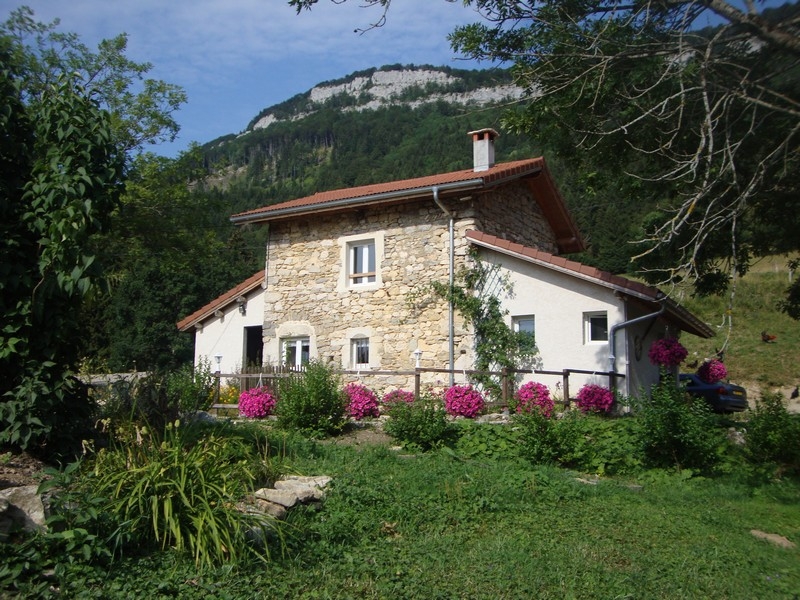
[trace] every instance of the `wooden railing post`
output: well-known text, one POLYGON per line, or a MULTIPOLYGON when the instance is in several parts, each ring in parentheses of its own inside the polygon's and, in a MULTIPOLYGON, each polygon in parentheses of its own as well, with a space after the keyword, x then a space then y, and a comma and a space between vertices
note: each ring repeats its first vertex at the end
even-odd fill
POLYGON ((569 381, 569 377, 570 373, 569 369, 564 369, 562 373, 562 382, 564 398, 564 404, 565 408, 569 408, 570 404, 569 381))
POLYGON ((421 391, 421 372, 417 369, 415 372, 414 395, 415 401, 419 400, 421 391))
POLYGON ((501 374, 501 396, 503 405, 506 406, 508 405, 508 371, 507 367, 503 367, 501 374))

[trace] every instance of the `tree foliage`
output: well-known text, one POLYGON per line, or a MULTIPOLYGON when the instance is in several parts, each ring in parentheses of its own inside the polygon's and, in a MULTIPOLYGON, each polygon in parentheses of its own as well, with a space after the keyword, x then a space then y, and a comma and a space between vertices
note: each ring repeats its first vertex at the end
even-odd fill
MULTIPOLYGON (((630 235, 636 233, 638 266, 653 283, 673 282, 687 276, 695 280, 701 293, 721 291, 736 275, 744 272, 753 256, 798 250, 797 170, 800 127, 800 46, 797 3, 770 10, 764 2, 747 2, 744 9, 727 0, 661 0, 563 2, 559 0, 464 0, 482 16, 484 21, 458 28, 450 37, 454 49, 471 58, 512 64, 516 80, 529 91, 524 109, 506 117, 504 128, 540 136, 573 160, 583 179, 603 172, 606 186, 594 187, 600 201, 615 204, 630 235), (657 205, 651 214, 636 213, 629 222, 625 197, 638 198, 640 206, 657 205)), ((382 25, 392 0, 367 0, 366 5, 380 7, 381 17, 372 24, 382 25)), ((298 11, 312 7, 318 0, 289 0, 298 11)))
POLYGON ((86 306, 82 320, 88 324, 96 323, 91 337, 82 339, 81 355, 97 358, 113 371, 165 369, 193 361, 192 338, 176 329, 177 321, 263 267, 263 229, 235 229, 228 220, 229 210, 224 196, 192 188, 186 183, 200 178, 202 162, 196 147, 175 160, 148 154, 139 155, 133 162, 120 209, 112 216, 112 232, 95 240, 97 247, 103 249, 103 261, 111 283, 110 293, 86 306))
POLYGON ((118 207, 129 151, 172 135, 178 129, 170 114, 185 98, 180 88, 142 78, 151 65, 134 63, 125 57, 125 35, 101 42, 97 52, 91 52, 75 35, 56 32, 57 23, 37 24, 30 9, 18 8, 0 28, 0 90, 4 99, 0 112, 0 306, 4 317, 0 337, 0 443, 52 454, 73 451, 92 425, 91 407, 85 387, 74 377, 84 332, 79 314, 85 302, 100 289, 103 279, 97 236, 106 232, 118 207))
POLYGON ((180 86, 145 77, 152 68, 151 63, 138 63, 126 57, 127 35, 123 33, 100 42, 96 52, 81 42, 78 34, 58 31, 59 20, 47 23, 36 22, 32 9, 24 6, 13 11, 0 29, 0 34, 7 36, 12 45, 11 51, 20 69, 23 96, 27 102, 38 98, 65 73, 71 74, 81 82, 84 90, 112 115, 112 128, 116 143, 125 151, 142 148, 146 144, 153 144, 174 139, 180 129, 172 114, 186 102, 186 94, 180 86))
POLYGON ((7 39, 0 36, 0 55, 4 67, 0 74, 0 86, 7 104, 0 115, 2 138, 0 181, 2 208, 0 247, 0 308, 4 317, 0 338, 0 442, 33 448, 47 440, 57 448, 59 438, 67 438, 83 425, 80 418, 87 401, 77 381, 69 376, 69 369, 75 365, 76 308, 99 279, 94 256, 86 250, 89 238, 105 227, 119 196, 123 158, 112 138, 111 116, 99 108, 69 74, 43 88, 34 101, 24 103, 24 70, 15 61, 7 39))

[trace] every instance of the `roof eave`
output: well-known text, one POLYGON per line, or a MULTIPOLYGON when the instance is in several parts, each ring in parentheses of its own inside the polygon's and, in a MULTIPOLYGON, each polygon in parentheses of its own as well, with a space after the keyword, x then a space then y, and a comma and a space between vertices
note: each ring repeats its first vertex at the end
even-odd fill
POLYGON ((337 200, 273 210, 266 210, 262 212, 241 214, 230 217, 230 221, 236 225, 247 223, 262 222, 299 216, 311 213, 318 214, 322 212, 327 212, 398 200, 422 198, 432 194, 434 189, 442 191, 477 189, 499 185, 501 181, 493 181, 487 184, 482 177, 467 180, 447 183, 428 185, 412 188, 337 200))

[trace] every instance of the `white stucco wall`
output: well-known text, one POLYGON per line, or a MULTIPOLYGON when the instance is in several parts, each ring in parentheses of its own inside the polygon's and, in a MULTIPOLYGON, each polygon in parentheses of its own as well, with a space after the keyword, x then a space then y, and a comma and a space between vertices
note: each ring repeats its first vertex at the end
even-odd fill
MULTIPOLYGON (((586 342, 584 327, 584 313, 606 311, 609 330, 614 325, 649 312, 647 308, 631 307, 611 289, 589 281, 512 257, 484 249, 480 255, 487 262, 501 265, 501 273, 507 277, 513 289, 511 297, 502 297, 502 305, 508 312, 507 318, 510 325, 514 317, 533 315, 535 320, 535 338, 539 354, 533 367, 540 370, 559 371, 569 368, 595 371, 607 373, 610 367, 608 342, 586 342)), ((618 390, 629 395, 658 378, 658 371, 648 362, 647 351, 652 340, 662 336, 665 329, 664 321, 653 319, 618 331, 615 344, 616 372, 627 374, 626 380, 618 381, 618 390), (641 340, 642 351, 634 357, 633 340, 638 336, 641 340)), ((608 387, 608 376, 572 374, 569 381, 571 398, 586 382, 608 387)), ((536 374, 524 377, 523 381, 534 380, 548 385, 554 397, 562 398, 561 376, 536 374)))
POLYGON ((234 301, 222 308, 223 316, 219 317, 211 316, 202 322, 202 329, 198 328, 195 332, 195 365, 199 364, 201 360, 208 363, 213 371, 217 371, 216 355, 221 355, 220 369, 222 373, 235 373, 241 370, 244 358, 245 348, 245 327, 254 326, 263 326, 264 312, 264 290, 259 287, 245 295, 247 299, 245 316, 240 314, 238 304, 234 301))

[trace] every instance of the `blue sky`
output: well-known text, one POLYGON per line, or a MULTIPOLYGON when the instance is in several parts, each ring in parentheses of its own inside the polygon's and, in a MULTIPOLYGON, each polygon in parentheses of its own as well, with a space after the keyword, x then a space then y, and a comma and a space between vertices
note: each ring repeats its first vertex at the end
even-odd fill
POLYGON ((128 55, 131 59, 153 63, 152 77, 182 86, 190 97, 176 117, 182 128, 177 142, 148 148, 160 154, 174 156, 192 141, 204 143, 222 135, 241 132, 259 111, 307 90, 322 81, 340 78, 354 71, 393 63, 447 65, 460 68, 475 68, 475 64, 457 60, 446 38, 456 25, 474 22, 480 17, 463 3, 440 0, 404 0, 393 4, 387 25, 360 35, 353 30, 368 25, 380 16, 379 9, 364 9, 358 0, 336 6, 329 0, 321 0, 313 11, 298 14, 283 0, 31 0, 16 2, 0 0, 0 18, 5 21, 10 11, 23 4, 32 8, 38 21, 62 20, 58 30, 78 33, 84 43, 94 48, 100 40, 125 32, 129 35, 128 55))

